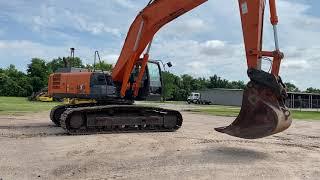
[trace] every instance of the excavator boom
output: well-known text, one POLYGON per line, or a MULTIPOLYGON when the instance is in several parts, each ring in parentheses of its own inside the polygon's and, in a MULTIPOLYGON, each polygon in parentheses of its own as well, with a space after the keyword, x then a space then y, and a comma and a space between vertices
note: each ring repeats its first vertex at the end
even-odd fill
MULTIPOLYGON (((207 1, 208 0, 155 0, 149 2, 147 6, 138 14, 131 26, 129 30, 120 55, 118 60, 113 70, 112 75, 113 80, 122 84, 121 92, 121 96, 125 96, 125 91, 127 90, 127 86, 130 75, 135 65, 139 59, 141 55, 146 48, 148 44, 151 46, 151 42, 156 32, 162 27, 173 20, 191 10, 207 1)), ((146 63, 148 59, 148 51, 144 57, 144 63, 146 63)), ((143 74, 144 68, 141 69, 141 74, 143 74)), ((140 83, 139 81, 136 82, 140 83)))

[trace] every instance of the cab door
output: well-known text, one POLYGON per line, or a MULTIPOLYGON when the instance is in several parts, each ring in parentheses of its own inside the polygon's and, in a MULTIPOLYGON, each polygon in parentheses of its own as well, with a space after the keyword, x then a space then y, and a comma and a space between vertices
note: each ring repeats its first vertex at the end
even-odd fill
POLYGON ((163 91, 163 83, 160 64, 158 62, 154 61, 149 61, 148 64, 148 70, 147 70, 149 78, 150 85, 149 86, 149 95, 147 98, 147 100, 160 101, 162 97, 163 91))
MULTIPOLYGON (((163 83, 162 78, 160 64, 156 61, 149 61, 146 68, 145 72, 141 81, 139 92, 137 97, 135 97, 135 100, 141 100, 160 101, 162 98, 163 87, 162 89, 163 83)), ((138 74, 140 66, 137 66, 133 71, 131 77, 132 83, 133 81, 138 74)), ((130 92, 129 95, 131 95, 130 92)))

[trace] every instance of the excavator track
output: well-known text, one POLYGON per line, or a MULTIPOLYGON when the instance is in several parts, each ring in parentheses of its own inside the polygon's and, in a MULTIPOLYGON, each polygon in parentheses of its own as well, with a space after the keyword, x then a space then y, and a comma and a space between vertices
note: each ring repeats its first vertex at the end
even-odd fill
POLYGON ((87 107, 99 106, 112 104, 117 105, 132 105, 134 101, 130 100, 110 100, 108 102, 104 102, 104 101, 97 103, 92 103, 74 104, 66 104, 55 106, 55 107, 51 109, 50 116, 51 121, 57 126, 60 127, 61 125, 60 123, 61 119, 61 115, 68 109, 72 108, 87 107))
POLYGON ((60 105, 56 106, 51 110, 50 114, 50 118, 53 123, 57 126, 60 127, 61 125, 60 123, 61 119, 61 115, 69 108, 84 107, 93 106, 97 104, 81 104, 75 105, 67 104, 63 104, 65 105, 60 105))
POLYGON ((66 105, 58 105, 60 106, 55 106, 52 110, 51 108, 50 117, 51 121, 57 126, 59 127, 61 126, 60 123, 60 117, 62 113, 66 110, 66 105))
POLYGON ((139 106, 133 105, 106 105, 104 106, 80 107, 72 108, 68 108, 62 113, 60 121, 61 126, 68 134, 73 135, 82 135, 106 133, 127 132, 170 132, 178 130, 182 125, 182 115, 177 111, 164 109, 160 108, 139 106))

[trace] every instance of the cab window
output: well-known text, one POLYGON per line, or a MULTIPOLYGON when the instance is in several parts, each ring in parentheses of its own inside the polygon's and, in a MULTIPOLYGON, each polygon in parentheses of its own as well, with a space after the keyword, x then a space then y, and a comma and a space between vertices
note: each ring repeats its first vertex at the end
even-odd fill
POLYGON ((148 68, 150 80, 150 86, 153 87, 161 87, 161 78, 160 74, 159 67, 157 64, 153 63, 148 63, 148 68))

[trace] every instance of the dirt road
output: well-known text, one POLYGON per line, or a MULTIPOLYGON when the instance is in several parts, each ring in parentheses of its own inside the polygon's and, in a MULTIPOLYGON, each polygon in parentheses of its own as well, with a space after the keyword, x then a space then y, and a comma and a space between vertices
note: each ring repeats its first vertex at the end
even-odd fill
POLYGON ((270 137, 258 140, 243 140, 217 133, 212 128, 230 123, 234 118, 217 117, 187 113, 183 113, 184 119, 184 125, 179 131, 172 133, 142 133, 112 134, 81 136, 67 136, 61 129, 54 126, 48 119, 48 113, 40 113, 23 116, 0 116, 0 179, 112 179, 247 179, 319 179, 320 175, 320 123, 315 121, 295 121, 290 129, 283 133, 270 137))

